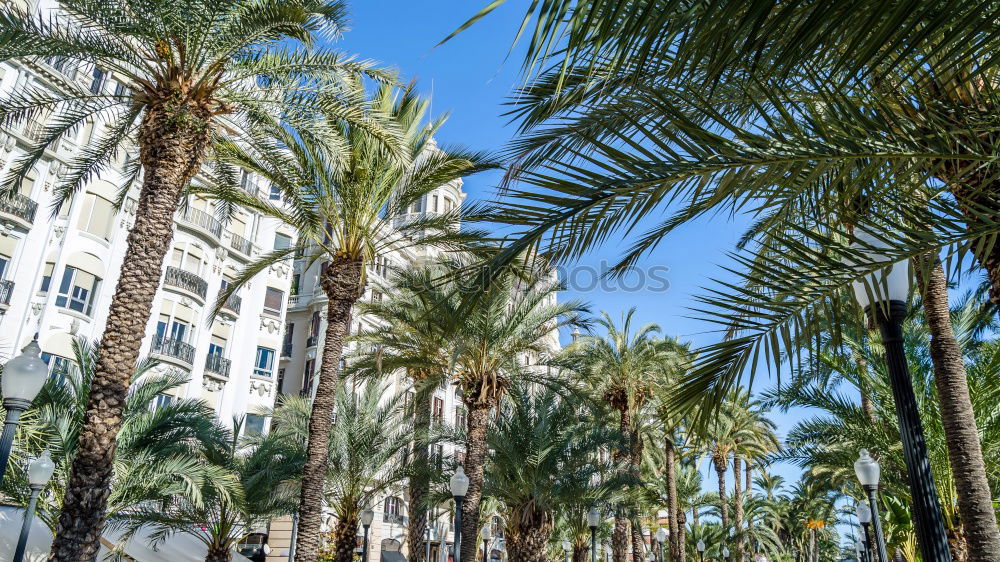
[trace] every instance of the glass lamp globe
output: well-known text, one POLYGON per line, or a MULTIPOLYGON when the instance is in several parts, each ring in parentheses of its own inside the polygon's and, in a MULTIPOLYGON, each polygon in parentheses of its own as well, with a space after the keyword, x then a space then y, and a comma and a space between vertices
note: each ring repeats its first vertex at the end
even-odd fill
POLYGON ((864 525, 872 522, 872 513, 868 505, 863 501, 857 503, 856 508, 856 514, 860 523, 864 525))
POLYGON ((600 522, 600 514, 596 508, 591 508, 587 515, 587 523, 589 527, 593 529, 599 526, 600 522))
POLYGON ((54 473, 55 466, 47 449, 29 463, 27 470, 28 480, 30 486, 44 488, 54 473))
POLYGON ((481 530, 480 535, 484 540, 488 541, 492 538, 492 534, 491 525, 487 525, 481 530))
POLYGON ((565 539, 562 543, 563 550, 566 552, 570 552, 572 547, 570 541, 566 540, 565 539))
MULTIPOLYGON (((909 261, 905 261, 892 264, 877 272, 872 273, 852 283, 852 287, 859 305, 864 309, 871 305, 873 298, 876 302, 895 301, 906 301, 909 293, 909 261)), ((885 262, 890 259, 887 255, 889 244, 866 231, 858 229, 855 234, 856 243, 852 244, 852 248, 866 254, 868 262, 873 263, 885 262)))
POLYGON ((661 527, 656 533, 656 538, 659 543, 664 543, 668 535, 667 531, 663 528, 661 527))
POLYGON ((702 553, 706 550, 706 546, 703 540, 699 540, 697 543, 697 550, 702 553))
POLYGON ((861 449, 859 459, 855 462, 854 466, 857 477, 862 486, 869 487, 877 487, 880 479, 880 466, 870 455, 867 449, 861 449))
POLYGON ((374 513, 372 509, 366 509, 360 514, 360 518, 362 525, 367 527, 371 525, 373 521, 374 517, 374 513))
POLYGON ((48 367, 40 357, 40 348, 36 338, 23 348, 20 354, 8 361, 3 367, 3 372, 0 378, 0 390, 5 401, 12 401, 22 408, 27 408, 43 386, 48 376, 48 367))
POLYGON ((465 475, 463 466, 458 466, 455 473, 450 480, 450 489, 454 497, 464 497, 468 491, 469 485, 469 478, 465 475))
POLYGON ((729 558, 730 556, 730 551, 728 547, 723 547, 722 552, 724 558, 729 558))

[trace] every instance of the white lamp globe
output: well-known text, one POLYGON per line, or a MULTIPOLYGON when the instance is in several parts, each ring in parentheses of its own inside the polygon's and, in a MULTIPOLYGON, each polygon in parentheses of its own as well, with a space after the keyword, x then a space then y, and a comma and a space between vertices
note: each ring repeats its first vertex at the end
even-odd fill
POLYGON ((30 486, 44 488, 54 473, 55 466, 47 449, 29 463, 27 470, 28 481, 30 486))
POLYGON ((565 539, 562 543, 562 547, 565 552, 570 552, 572 547, 570 541, 566 540, 565 539))
POLYGON ((0 387, 5 403, 12 402, 23 409, 27 408, 43 386, 48 376, 48 367, 40 357, 40 348, 36 338, 23 348, 21 353, 7 362, 3 367, 2 379, 0 379, 0 387))
POLYGON ((667 531, 663 528, 661 527, 656 533, 656 538, 659 543, 664 543, 668 535, 667 531))
POLYGON ((855 462, 854 466, 857 477, 862 486, 869 487, 877 487, 880 479, 880 466, 870 455, 867 449, 861 449, 859 459, 855 462))
POLYGON ((587 523, 589 528, 594 529, 599 526, 600 522, 600 514, 596 508, 591 508, 587 515, 587 523))
POLYGON ((374 514, 373 510, 369 508, 364 510, 360 515, 360 519, 363 526, 367 527, 371 525, 374 518, 374 514))
POLYGON ((480 535, 483 540, 488 541, 492 538, 492 534, 491 525, 488 524, 481 530, 480 535))
POLYGON ((722 552, 724 558, 729 558, 730 556, 730 551, 728 547, 723 547, 722 552))
POLYGON ((703 540, 699 540, 696 545, 698 551, 703 553, 705 551, 706 547, 706 546, 703 540))
POLYGON ((450 478, 450 489, 454 497, 464 497, 468 491, 469 485, 469 480, 464 471, 464 469, 461 465, 457 467, 455 474, 450 478))
MULTIPOLYGON (((852 287, 859 305, 864 309, 871 305, 874 299, 875 303, 890 301, 906 301, 909 293, 910 280, 908 260, 891 264, 886 263, 886 268, 868 275, 852 283, 852 287)), ((889 258, 885 250, 889 249, 889 244, 866 231, 858 229, 855 234, 856 243, 852 244, 852 248, 866 254, 868 263, 888 262, 889 258)))
POLYGON ((864 525, 872 522, 872 513, 868 505, 863 501, 857 503, 856 508, 856 514, 860 523, 864 525))

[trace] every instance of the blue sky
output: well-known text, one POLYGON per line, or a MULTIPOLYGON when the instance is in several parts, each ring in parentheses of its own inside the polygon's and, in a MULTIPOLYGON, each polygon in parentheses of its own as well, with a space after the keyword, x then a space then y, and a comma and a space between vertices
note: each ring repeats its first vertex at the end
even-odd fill
MULTIPOLYGON (((516 131, 502 115, 504 101, 519 82, 521 52, 510 53, 511 42, 523 16, 526 2, 514 0, 441 47, 434 46, 482 7, 487 0, 357 0, 350 3, 351 28, 337 46, 366 58, 371 58, 398 69, 404 79, 417 79, 420 92, 433 96, 433 114, 451 113, 450 119, 438 136, 441 145, 458 144, 477 149, 500 150, 516 131)), ((659 324, 665 334, 703 344, 711 342, 718 336, 705 332, 712 328, 687 317, 695 295, 721 273, 719 267, 748 221, 718 217, 687 226, 677 231, 645 259, 641 267, 666 266, 669 288, 664 291, 567 291, 565 297, 587 300, 595 310, 605 310, 615 316, 634 305, 639 321, 659 324)), ((477 176, 467 180, 464 187, 470 199, 489 198, 498 178, 498 174, 477 176)), ((599 270, 602 261, 612 262, 623 245, 616 239, 577 264, 599 270)), ((800 410, 789 414, 773 413, 781 434, 804 414, 800 410)), ((792 465, 772 468, 792 483, 800 472, 792 465)), ((766 383, 755 383, 755 388, 763 388, 766 383)), ((705 480, 714 483, 714 474, 705 480)))

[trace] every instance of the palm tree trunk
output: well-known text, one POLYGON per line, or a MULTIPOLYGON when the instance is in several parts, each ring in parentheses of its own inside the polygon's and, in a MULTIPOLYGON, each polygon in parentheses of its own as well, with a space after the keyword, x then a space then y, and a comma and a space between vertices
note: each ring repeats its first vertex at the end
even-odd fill
POLYGON ((232 560, 231 549, 225 546, 213 544, 209 548, 206 555, 205 562, 231 562, 232 560))
POLYGON ((572 562, 589 562, 589 547, 586 543, 580 544, 574 544, 572 555, 572 562))
POLYGON ((211 132, 206 126, 208 115, 201 109, 182 106, 177 108, 149 107, 139 130, 140 158, 145 174, 137 205, 135 222, 127 238, 127 246, 101 342, 85 415, 49 559, 58 562, 78 562, 94 560, 98 553, 112 477, 112 464, 127 391, 140 351, 141 343, 151 311, 152 302, 159 284, 164 258, 170 246, 173 232, 173 218, 183 190, 199 168, 210 140, 211 132))
MULTIPOLYGON (((957 491, 958 505, 968 547, 968 559, 973 562, 1000 561, 1000 539, 975 418, 968 387, 961 348, 954 335, 950 317, 946 280, 943 269, 935 257, 929 257, 935 261, 920 284, 925 318, 931 333, 930 354, 934 365, 935 381, 950 464, 957 491)), ((923 272, 922 267, 916 267, 917 272, 923 272)))
POLYGON ((409 555, 408 560, 412 562, 422 562, 425 553, 421 546, 424 539, 424 533, 427 520, 425 503, 429 487, 430 468, 429 463, 427 437, 431 420, 431 405, 433 394, 429 393, 417 393, 426 395, 423 399, 412 405, 415 409, 413 413, 414 441, 412 464, 419 471, 409 477, 409 516, 406 539, 409 549, 409 555))
POLYGON ((713 462, 717 473, 720 507, 723 529, 728 529, 730 525, 730 519, 728 507, 728 501, 725 483, 725 478, 728 464, 726 458, 717 454, 713 458, 713 462))
MULTIPOLYGON (((523 525, 515 532, 509 533, 507 537, 507 547, 509 560, 521 562, 549 562, 548 555, 548 541, 552 525, 529 526, 523 525)), ((474 558, 467 559, 463 556, 462 560, 474 560, 474 558)))
POLYGON ((361 260, 334 259, 322 274, 320 283, 327 297, 327 324, 325 332, 321 366, 310 416, 305 464, 302 472, 299 508, 299 520, 295 553, 295 562, 316 562, 320 545, 321 516, 324 504, 323 488, 328 457, 329 434, 331 429, 343 347, 351 325, 351 309, 361 291, 362 265, 361 260))
POLYGON ((613 562, 627 562, 629 545, 630 530, 629 520, 620 512, 616 514, 612 538, 612 556, 613 562))
POLYGON ((666 463, 666 467, 668 506, 668 516, 669 546, 670 558, 673 562, 679 559, 678 552, 679 542, 678 523, 680 512, 677 495, 676 468, 676 450, 672 434, 666 437, 664 444, 666 463))
MULTIPOLYGON (((354 562, 354 554, 357 547, 357 531, 359 523, 357 518, 346 520, 338 520, 335 532, 335 545, 334 554, 332 562, 354 562)), ((296 559, 298 549, 296 546, 296 559)))
POLYGON ((677 525, 678 529, 678 538, 677 542, 678 550, 677 557, 671 562, 685 562, 686 558, 686 517, 683 510, 678 510, 678 517, 677 525))
POLYGON ((631 540, 632 538, 632 558, 633 562, 645 562, 644 551, 644 539, 641 524, 637 518, 632 524, 631 540))
MULTIPOLYGON (((752 472, 753 474, 752 462, 748 460, 745 467, 745 479, 746 483, 745 490, 748 498, 752 498, 753 494, 752 489, 752 472)), ((746 519, 746 525, 748 530, 752 529, 754 523, 752 517, 747 516, 746 519)), ((752 548, 752 543, 747 545, 752 548)))
POLYGON ((742 479, 743 475, 742 464, 742 459, 740 455, 734 453, 733 463, 734 485, 734 528, 739 536, 736 545, 736 559, 741 562, 744 560, 744 545, 742 537, 743 511, 743 502, 742 479))
POLYGON ((469 481, 469 487, 462 506, 462 533, 460 549, 462 560, 475 560, 479 534, 480 505, 482 500, 486 451, 486 440, 491 408, 477 403, 467 403, 467 438, 465 464, 464 468, 469 481))

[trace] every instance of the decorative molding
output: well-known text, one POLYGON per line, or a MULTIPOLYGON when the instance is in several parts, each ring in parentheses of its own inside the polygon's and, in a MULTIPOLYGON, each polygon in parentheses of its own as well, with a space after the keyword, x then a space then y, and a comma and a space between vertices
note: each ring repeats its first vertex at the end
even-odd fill
POLYGON ((279 262, 272 264, 269 268, 269 272, 275 276, 281 278, 287 277, 291 270, 291 267, 287 264, 283 262, 279 262))
POLYGON ((251 393, 256 392, 259 396, 264 397, 265 395, 270 396, 272 388, 272 383, 264 381, 254 380, 250 384, 250 389, 251 393))
POLYGON ((218 392, 222 391, 225 387, 226 382, 223 380, 214 378, 207 375, 204 375, 202 379, 202 387, 206 390, 213 392, 218 392))
POLYGON ((277 319, 262 315, 260 318, 261 320, 260 329, 265 330, 269 333, 272 334, 278 333, 281 330, 282 326, 281 322, 277 319))
POLYGON ((43 308, 44 307, 44 303, 40 302, 35 302, 31 304, 32 315, 33 314, 34 316, 38 316, 43 308))

